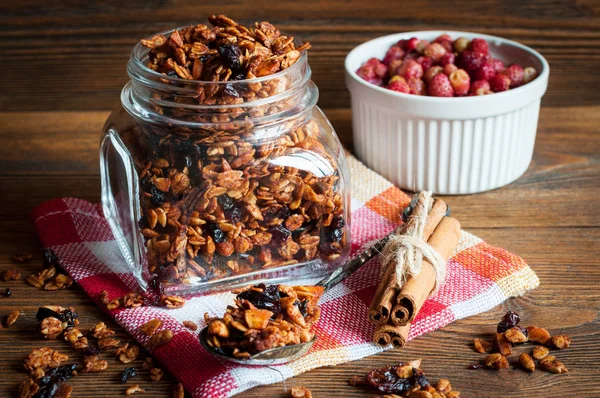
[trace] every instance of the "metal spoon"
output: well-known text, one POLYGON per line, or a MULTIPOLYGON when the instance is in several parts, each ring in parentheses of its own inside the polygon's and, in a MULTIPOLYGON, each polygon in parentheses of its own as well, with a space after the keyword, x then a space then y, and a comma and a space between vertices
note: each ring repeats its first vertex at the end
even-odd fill
MULTIPOLYGON (((207 342, 207 334, 208 326, 201 330, 199 338, 202 345, 207 351, 218 357, 228 361, 249 366, 256 366, 277 365, 287 363, 295 360, 301 357, 307 353, 313 345, 317 338, 316 337, 309 341, 304 343, 277 347, 260 352, 247 359, 237 358, 226 355, 213 349, 207 342)), ((388 240, 390 234, 381 239, 366 249, 358 255, 344 264, 335 269, 331 274, 317 283, 316 286, 321 286, 327 291, 342 281, 361 267, 383 249, 388 240)), ((415 197, 403 212, 402 217, 406 221, 416 204, 416 194, 415 197)), ((450 209, 448 208, 446 215, 449 215, 450 209)))

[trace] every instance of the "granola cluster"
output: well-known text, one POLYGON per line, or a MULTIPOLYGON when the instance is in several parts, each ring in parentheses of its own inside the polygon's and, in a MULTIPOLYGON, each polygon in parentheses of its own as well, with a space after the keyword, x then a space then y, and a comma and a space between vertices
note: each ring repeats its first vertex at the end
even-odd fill
POLYGON ((35 396, 62 398, 67 398, 71 396, 72 389, 69 385, 60 383, 76 375, 77 364, 62 364, 70 359, 68 356, 46 347, 42 347, 31 351, 24 362, 24 367, 31 375, 22 381, 19 387, 19 398, 31 398, 35 396))
POLYGON ((256 353, 277 347, 308 342, 314 338, 314 334, 310 330, 313 324, 317 322, 320 316, 320 310, 318 302, 323 292, 323 288, 318 286, 303 286, 269 285, 261 284, 234 291, 236 295, 236 306, 228 306, 227 311, 222 318, 211 318, 207 312, 204 317, 207 324, 207 342, 215 351, 238 358, 247 358, 256 353))
MULTIPOLYGON (((571 337, 564 335, 551 335, 546 329, 534 326, 524 327, 520 325, 520 316, 514 312, 508 311, 497 325, 497 332, 490 341, 478 338, 474 339, 474 349, 480 353, 489 353, 484 362, 484 366, 498 370, 509 368, 508 356, 512 355, 514 346, 528 342, 540 344, 534 348, 531 354, 523 352, 518 356, 518 364, 526 371, 533 372, 536 367, 534 359, 538 361, 538 365, 543 369, 552 373, 568 373, 566 366, 550 353, 550 349, 562 350, 569 347, 571 343, 571 337)), ((469 366, 474 369, 484 367, 480 363, 469 366)))
POLYGON ((368 386, 378 391, 387 394, 380 398, 398 398, 402 397, 417 398, 460 398, 460 392, 453 389, 449 380, 445 379, 440 379, 436 385, 432 386, 427 379, 424 372, 421 368, 421 360, 416 360, 405 364, 401 362, 396 365, 384 368, 372 370, 364 376, 354 376, 349 380, 349 384, 353 386, 368 386))
MULTIPOLYGON (((251 103, 291 90, 294 79, 278 74, 271 79, 255 81, 245 79, 270 75, 290 67, 310 45, 295 46, 293 38, 283 35, 268 22, 257 23, 254 28, 246 28, 222 15, 208 18, 213 27, 202 25, 176 30, 168 37, 158 35, 141 43, 148 48, 149 67, 165 75, 191 79, 187 87, 196 94, 189 96, 164 91, 153 93, 155 112, 183 123, 161 124, 140 123, 121 134, 135 164, 140 186, 140 232, 144 239, 149 272, 164 282, 196 283, 319 259, 328 262, 339 258, 348 244, 343 195, 337 161, 327 145, 326 121, 300 115, 304 109, 290 110, 301 102, 298 96, 255 105, 251 103), (263 126, 255 120, 266 115, 282 115, 277 126, 263 126)), ((164 78, 166 84, 179 87, 183 83, 164 78)))

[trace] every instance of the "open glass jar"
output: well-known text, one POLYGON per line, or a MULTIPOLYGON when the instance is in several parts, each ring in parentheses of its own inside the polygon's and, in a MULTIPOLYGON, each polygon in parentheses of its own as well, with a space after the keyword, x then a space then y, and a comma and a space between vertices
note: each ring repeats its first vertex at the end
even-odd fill
POLYGON ((133 50, 127 68, 131 81, 123 88, 121 96, 122 107, 111 114, 103 130, 100 152, 103 209, 131 271, 144 289, 152 278, 158 278, 168 291, 183 293, 228 289, 258 281, 297 283, 326 274, 334 267, 348 258, 350 244, 349 177, 342 147, 329 121, 317 106, 318 88, 313 84, 305 50, 293 66, 274 74, 254 79, 213 82, 187 80, 158 73, 147 67, 148 50, 139 44, 133 50))

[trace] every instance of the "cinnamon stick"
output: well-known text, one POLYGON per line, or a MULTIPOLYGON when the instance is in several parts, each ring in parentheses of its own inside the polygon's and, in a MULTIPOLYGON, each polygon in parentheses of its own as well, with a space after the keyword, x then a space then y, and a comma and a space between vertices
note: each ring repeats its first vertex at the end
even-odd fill
MULTIPOLYGON (((382 325, 386 323, 390 317, 391 312, 393 307, 396 302, 396 298, 399 293, 399 285, 394 264, 390 264, 383 272, 382 279, 371 302, 368 315, 369 321, 375 325, 382 325)), ((436 199, 428 216, 426 224, 423 231, 423 239, 428 240, 440 221, 444 216, 447 210, 447 205, 443 200, 436 199)), ((423 211, 423 208, 417 208, 413 211, 423 211)), ((402 228, 399 232, 402 233, 402 228)))
POLYGON ((410 330, 410 325, 400 326, 391 325, 387 324, 383 324, 378 326, 373 336, 374 343, 380 346, 386 346, 391 343, 395 347, 402 348, 406 343, 407 338, 410 330))
MULTIPOLYGON (((400 327, 408 324, 413 321, 423 304, 430 294, 435 286, 436 280, 436 274, 435 270, 429 261, 423 259, 422 269, 420 274, 414 276, 410 276, 407 281, 402 287, 390 315, 391 322, 396 326, 400 327)), ((460 224, 456 219, 448 217, 444 217, 439 224, 427 242, 447 261, 460 240, 460 224)))

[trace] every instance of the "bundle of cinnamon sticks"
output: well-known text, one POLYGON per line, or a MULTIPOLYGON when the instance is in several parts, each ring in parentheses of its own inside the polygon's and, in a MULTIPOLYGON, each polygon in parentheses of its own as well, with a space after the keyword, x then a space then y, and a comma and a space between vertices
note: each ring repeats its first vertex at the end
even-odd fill
MULTIPOLYGON (((394 347, 401 347, 405 345, 410 328, 410 324, 415 318, 425 301, 436 287, 436 271, 434 267, 427 259, 423 258, 421 272, 416 275, 397 275, 396 265, 394 261, 389 262, 382 271, 382 279, 370 305, 368 319, 377 327, 372 340, 378 345, 385 346, 391 343, 394 347)), ((460 236, 460 224, 456 219, 446 216, 448 205, 440 199, 435 199, 429 208, 423 205, 422 197, 417 195, 414 207, 405 224, 400 227, 396 233, 405 234, 410 223, 423 216, 423 212, 427 212, 427 218, 420 238, 425 241, 447 261, 458 244, 460 236)))

